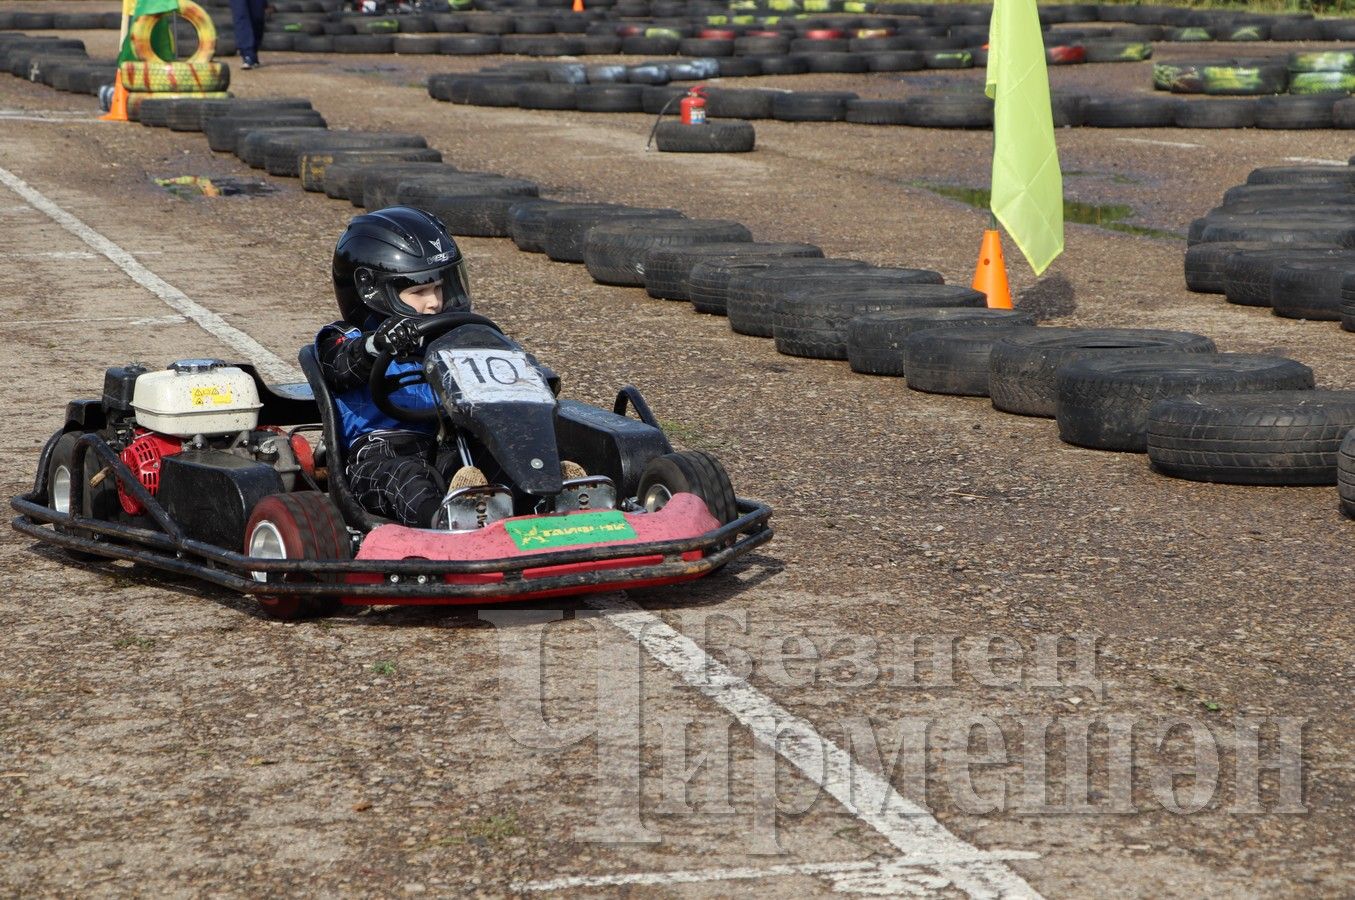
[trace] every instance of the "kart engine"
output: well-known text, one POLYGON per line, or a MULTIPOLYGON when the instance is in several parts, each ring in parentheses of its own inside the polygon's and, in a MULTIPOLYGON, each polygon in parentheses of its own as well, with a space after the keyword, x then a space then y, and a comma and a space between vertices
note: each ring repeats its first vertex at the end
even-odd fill
MULTIPOLYGON (((162 372, 150 372, 139 366, 113 367, 106 371, 103 403, 108 425, 100 434, 153 496, 159 492, 163 459, 193 451, 215 451, 271 467, 277 472, 285 491, 295 490, 298 472, 314 473, 314 454, 308 441, 300 434, 290 435, 278 426, 257 426, 259 403, 257 388, 248 373, 215 360, 178 361, 162 372)), ((145 513, 143 507, 120 483, 117 490, 122 509, 131 516, 145 513)))

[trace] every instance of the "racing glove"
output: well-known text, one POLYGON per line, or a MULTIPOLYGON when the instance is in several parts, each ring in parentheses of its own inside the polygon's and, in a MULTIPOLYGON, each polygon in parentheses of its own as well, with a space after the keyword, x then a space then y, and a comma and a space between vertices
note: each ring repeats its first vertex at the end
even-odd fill
POLYGON ((392 316, 381 323, 377 329, 367 340, 367 349, 373 356, 387 351, 400 360, 406 360, 418 354, 423 345, 423 336, 419 334, 414 320, 406 317, 392 316))

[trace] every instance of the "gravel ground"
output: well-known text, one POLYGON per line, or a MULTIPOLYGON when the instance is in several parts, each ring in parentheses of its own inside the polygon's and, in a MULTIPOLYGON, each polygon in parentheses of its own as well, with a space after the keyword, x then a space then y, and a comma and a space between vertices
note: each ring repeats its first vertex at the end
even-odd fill
MULTIPOLYGON (((1008 739, 1008 760, 974 769, 982 794, 1022 785, 1021 723, 1032 717, 1137 722, 1132 808, 1059 815, 976 810, 955 787, 956 770, 932 748, 925 801, 948 829, 980 848, 1039 854, 1007 863, 1045 896, 1337 896, 1355 893, 1351 872, 1349 525, 1337 514, 1334 489, 1262 489, 1193 484, 1155 476, 1140 457, 1063 446, 1051 422, 1003 416, 983 401, 922 395, 836 364, 778 356, 770 342, 732 335, 723 320, 591 281, 581 267, 552 263, 502 240, 466 239, 477 305, 563 375, 569 396, 606 404, 618 384, 637 383, 682 445, 718 453, 741 491, 776 508, 777 540, 737 569, 693 586, 638 593, 630 598, 730 661, 749 653, 754 686, 837 742, 862 720, 885 736, 907 719, 926 719, 938 735, 979 716, 994 719, 1008 739), (1234 724, 1267 715, 1303 719, 1304 813, 1278 814, 1269 782, 1264 814, 1239 814, 1234 724), (993 634, 1033 647, 1042 635, 1100 634, 1100 691, 998 684, 961 662, 993 634), (1219 737, 1223 785, 1201 812, 1166 812, 1149 781, 1153 763, 1185 751, 1178 741, 1159 754, 1153 729, 1180 719, 1205 724, 1219 737), (898 665, 875 679, 852 647, 878 647, 874 662, 902 659, 910 634, 960 637, 956 679, 901 684, 898 665), (793 636, 823 657, 779 668, 776 648, 793 636)), ((828 798, 780 817, 782 855, 764 856, 750 735, 651 660, 642 666, 641 809, 660 842, 636 845, 590 841, 588 828, 617 819, 598 791, 621 780, 591 736, 560 750, 526 747, 506 724, 498 630, 466 611, 377 609, 320 623, 282 625, 261 618, 246 599, 124 570, 76 566, 13 536, 0 549, 8 591, 0 606, 0 886, 10 894, 519 894, 533 878, 891 859, 890 845, 828 798), (664 805, 664 734, 686 721, 693 755, 727 730, 730 775, 697 774, 689 813, 664 805), (730 783, 728 806, 702 798, 730 783)), ((333 126, 421 132, 457 166, 538 180, 545 195, 662 206, 747 223, 757 239, 818 242, 828 254, 938 269, 952 282, 968 281, 985 214, 910 185, 923 181, 984 185, 989 134, 760 121, 756 153, 717 160, 643 152, 650 117, 480 109, 434 103, 418 85, 424 75, 498 61, 268 54, 262 70, 235 74, 238 96, 309 95, 333 126)), ((183 201, 161 192, 152 176, 253 174, 194 135, 66 120, 5 122, 0 163, 286 360, 332 315, 327 256, 351 209, 282 180, 268 196, 183 201)), ((18 364, 4 394, 14 422, 0 448, 0 478, 11 494, 24 488, 65 398, 96 395, 106 365, 230 353, 10 192, 0 188, 4 329, 18 364)), ((1333 325, 1282 320, 1183 290, 1182 242, 1071 225, 1065 253, 1039 283, 1009 249, 1016 293, 1063 325, 1179 327, 1211 335, 1223 350, 1281 352, 1310 364, 1325 388, 1355 385, 1355 346, 1333 325)), ((1069 131, 1058 135, 1071 199, 1133 206, 1136 224, 1179 233, 1252 168, 1300 157, 1344 160, 1352 150, 1343 132, 1069 131)), ((545 716, 554 724, 595 720, 594 669, 634 647, 581 615, 548 631, 545 716)), ((869 891, 872 882, 799 873, 747 880, 577 889, 575 896, 727 896, 734 888, 793 897, 869 891)), ((864 96, 897 96, 953 73, 738 80, 743 84, 857 89, 864 96)), ((1058 86, 1146 91, 1148 63, 1061 68, 1058 86)), ((93 112, 93 100, 0 78, 0 109, 93 112)), ((812 784, 783 771, 782 800, 813 798, 812 784)), ((86 33, 92 55, 112 52, 113 35, 86 33)), ((1047 774, 1056 796, 1070 776, 1055 762, 1047 774)), ((909 882, 915 890, 959 897, 953 886, 909 882)), ((1093 800, 1116 791, 1093 777, 1093 800)), ((1094 765, 1110 753, 1094 739, 1094 765)))

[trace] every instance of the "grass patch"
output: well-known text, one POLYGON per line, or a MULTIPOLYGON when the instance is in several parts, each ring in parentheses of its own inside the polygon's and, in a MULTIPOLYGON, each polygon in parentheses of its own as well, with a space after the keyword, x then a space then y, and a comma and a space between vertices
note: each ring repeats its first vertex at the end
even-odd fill
MULTIPOLYGON (((1064 199, 1064 222, 1085 224, 1139 236, 1176 240, 1182 236, 1173 232, 1133 224, 1123 221, 1135 214, 1133 208, 1122 204, 1095 205, 1064 199)), ((910 185, 980 209, 989 209, 991 200, 989 188, 979 188, 914 181, 910 185)))
POLYGON ((155 639, 147 637, 129 635, 119 638, 114 645, 116 649, 129 649, 148 650, 153 649, 156 643, 155 639))
POLYGON ((388 661, 379 661, 371 665, 371 673, 382 676, 391 676, 395 675, 397 670, 395 663, 388 661))
POLYGON ((1105 178, 1109 180, 1114 184, 1123 185, 1140 184, 1139 180, 1119 173, 1108 173, 1074 170, 1062 172, 1065 177, 1082 177, 1105 178))
POLYGON ((662 420, 659 425, 671 441, 691 449, 712 450, 719 449, 724 446, 724 442, 708 434, 697 426, 677 420, 662 420))
POLYGON ((491 844, 513 837, 519 836, 521 832, 515 813, 510 812, 502 815, 491 815, 476 820, 458 833, 436 836, 429 840, 420 850, 454 847, 468 843, 491 844))

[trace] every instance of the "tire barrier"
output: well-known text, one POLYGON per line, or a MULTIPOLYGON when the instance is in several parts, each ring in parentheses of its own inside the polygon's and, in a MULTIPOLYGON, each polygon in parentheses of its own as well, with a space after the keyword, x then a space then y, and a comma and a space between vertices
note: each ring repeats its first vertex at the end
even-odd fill
MULTIPOLYGON (((876 267, 854 260, 823 259, 812 246, 769 245, 761 258, 752 234, 736 222, 689 220, 676 210, 566 203, 539 197, 536 184, 489 173, 463 172, 428 153, 419 136, 329 131, 305 100, 258 101, 146 99, 142 124, 199 128, 233 146, 235 154, 254 167, 307 178, 308 188, 370 207, 393 200, 419 203, 460 224, 560 259, 585 263, 596 281, 644 287, 654 297, 687 296, 695 312, 725 313, 734 332, 774 338, 778 351, 792 356, 848 360, 856 370, 903 376, 912 390, 938 395, 989 396, 996 410, 1055 418, 1061 439, 1074 445, 1145 454, 1158 472, 1185 478, 1249 484, 1336 484, 1342 511, 1355 516, 1355 393, 1315 391, 1311 368, 1279 356, 1218 353, 1210 338, 1190 332, 1038 327, 1024 311, 987 311, 982 295, 923 269, 876 267)), ((1355 204, 1345 202, 1355 183, 1355 167, 1293 166, 1256 170, 1192 237, 1192 287, 1229 285, 1233 260, 1264 253, 1299 314, 1318 309, 1355 329, 1355 251, 1327 240, 1309 251, 1284 235, 1295 219, 1355 246, 1355 204), (1227 253, 1193 251, 1229 229, 1241 235, 1227 253)))

